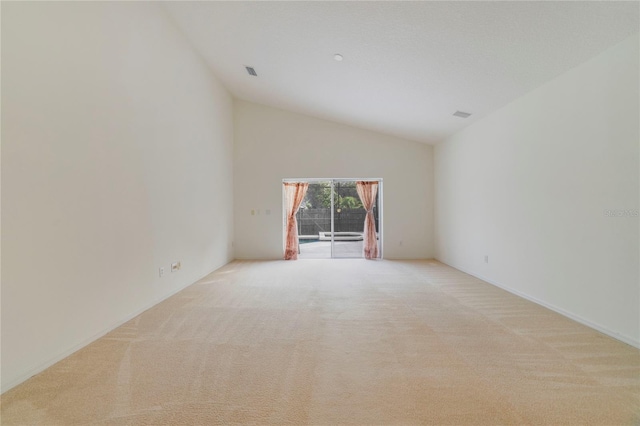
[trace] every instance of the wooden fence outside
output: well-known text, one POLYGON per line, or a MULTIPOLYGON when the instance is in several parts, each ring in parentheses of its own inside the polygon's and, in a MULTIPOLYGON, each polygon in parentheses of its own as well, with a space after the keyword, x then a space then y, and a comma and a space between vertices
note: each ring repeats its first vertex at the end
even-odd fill
MULTIPOLYGON (((299 235, 316 235, 320 232, 331 232, 331 214, 330 209, 300 209, 296 216, 298 223, 298 229, 299 235)), ((343 209, 339 212, 334 212, 334 232, 363 232, 366 212, 362 207, 358 209, 343 209)), ((374 209, 374 215, 376 223, 376 229, 379 230, 377 213, 374 209)))

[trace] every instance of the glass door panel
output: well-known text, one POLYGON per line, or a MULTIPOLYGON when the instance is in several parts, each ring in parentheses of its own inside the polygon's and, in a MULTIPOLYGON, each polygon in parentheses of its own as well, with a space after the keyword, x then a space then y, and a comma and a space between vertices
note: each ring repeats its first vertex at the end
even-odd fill
POLYGON ((366 212, 357 193, 355 181, 336 180, 334 183, 334 210, 333 257, 340 258, 356 258, 363 257, 363 237, 364 221, 366 212))
POLYGON ((310 182, 305 198, 301 204, 296 217, 298 223, 299 255, 299 259, 331 258, 331 181, 322 181, 318 182, 310 182))

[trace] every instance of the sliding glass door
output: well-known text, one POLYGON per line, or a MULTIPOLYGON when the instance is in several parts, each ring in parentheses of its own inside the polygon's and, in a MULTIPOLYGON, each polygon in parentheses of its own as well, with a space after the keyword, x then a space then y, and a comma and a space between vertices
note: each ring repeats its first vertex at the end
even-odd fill
POLYGON ((373 220, 375 224, 375 235, 374 239, 378 249, 378 257, 382 257, 381 222, 382 179, 292 179, 285 181, 296 182, 307 182, 309 185, 304 198, 296 215, 298 229, 299 249, 298 259, 339 258, 362 258, 364 250, 364 229, 367 212, 358 193, 357 186, 358 181, 376 182, 378 186, 378 191, 371 209, 373 220))

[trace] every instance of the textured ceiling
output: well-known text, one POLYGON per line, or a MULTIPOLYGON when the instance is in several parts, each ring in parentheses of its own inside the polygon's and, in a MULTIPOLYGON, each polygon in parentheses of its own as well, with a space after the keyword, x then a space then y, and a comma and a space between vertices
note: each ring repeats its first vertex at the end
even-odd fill
POLYGON ((165 6, 178 25, 209 64, 215 74, 235 97, 426 143, 434 143, 637 32, 639 28, 639 2, 243 2, 167 2, 165 6), (462 119, 451 115, 457 110, 473 113, 470 118, 462 119), (248 76, 244 65, 254 66, 259 77, 248 76), (341 63, 332 58, 337 52, 345 57, 341 63))

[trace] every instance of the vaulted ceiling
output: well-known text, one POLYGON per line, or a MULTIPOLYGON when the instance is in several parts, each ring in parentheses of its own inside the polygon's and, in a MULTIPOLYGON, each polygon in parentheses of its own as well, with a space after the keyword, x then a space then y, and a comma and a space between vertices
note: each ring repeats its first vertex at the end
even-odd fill
POLYGON ((238 2, 169 2, 164 5, 177 24, 225 86, 237 98, 355 126, 425 143, 434 143, 603 51, 614 44, 639 31, 639 2, 497 2, 238 2), (458 110, 472 113, 465 119, 452 116, 458 110), (258 77, 248 75, 245 66, 254 66, 258 77), (341 62, 334 60, 335 53, 344 56, 341 62))

